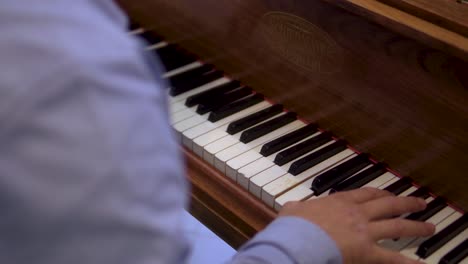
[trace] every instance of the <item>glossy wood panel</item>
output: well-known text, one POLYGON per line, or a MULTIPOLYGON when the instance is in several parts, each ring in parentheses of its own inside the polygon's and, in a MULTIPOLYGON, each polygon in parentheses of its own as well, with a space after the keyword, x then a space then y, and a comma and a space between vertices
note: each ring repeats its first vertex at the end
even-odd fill
POLYGON ((448 29, 459 33, 465 36, 468 36, 468 2, 463 3, 463 1, 457 0, 435 0, 431 1, 423 0, 378 0, 403 11, 417 16, 448 29))
POLYGON ((283 1, 254 0, 244 1, 216 0, 193 1, 185 0, 145 0, 141 1, 121 1, 124 7, 134 19, 145 26, 154 28, 165 37, 200 56, 203 60, 213 63, 233 77, 239 79, 278 102, 297 112, 307 120, 312 121, 346 139, 359 150, 369 152, 378 160, 385 162, 399 173, 412 177, 420 184, 428 186, 436 193, 444 196, 467 211, 468 207, 467 180, 468 162, 467 147, 468 109, 467 105, 468 71, 468 39, 459 33, 376 1, 349 0, 283 1))

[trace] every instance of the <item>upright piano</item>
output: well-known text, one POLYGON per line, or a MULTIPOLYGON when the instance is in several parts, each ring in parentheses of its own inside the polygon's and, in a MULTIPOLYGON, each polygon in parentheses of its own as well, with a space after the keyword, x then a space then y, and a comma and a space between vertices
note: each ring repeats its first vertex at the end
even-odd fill
POLYGON ((334 192, 369 186, 386 189, 398 195, 411 195, 426 198, 430 206, 423 212, 406 217, 436 224, 437 234, 430 238, 413 238, 378 242, 385 246, 413 258, 420 258, 428 263, 468 263, 468 219, 468 153, 468 5, 466 1, 448 0, 236 0, 119 0, 120 4, 137 26, 130 33, 146 38, 148 51, 158 55, 166 68, 163 77, 171 83, 168 93, 172 123, 186 157, 188 177, 192 184, 190 212, 234 247, 238 247, 269 223, 287 201, 314 199, 334 192))

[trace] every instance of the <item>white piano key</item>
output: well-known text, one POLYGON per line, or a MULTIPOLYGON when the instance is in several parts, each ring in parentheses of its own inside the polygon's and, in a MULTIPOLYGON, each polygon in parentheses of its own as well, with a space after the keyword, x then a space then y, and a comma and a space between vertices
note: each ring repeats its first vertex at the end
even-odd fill
POLYGON ((262 189, 261 197, 263 201, 272 207, 274 207, 274 200, 280 195, 293 187, 310 178, 315 176, 331 167, 335 166, 351 158, 356 155, 355 152, 350 149, 347 149, 323 161, 299 174, 295 176, 289 173, 280 177, 264 186, 262 189))
POLYGON ((449 251, 453 249, 460 244, 465 240, 468 238, 468 229, 466 229, 453 238, 440 248, 428 257, 425 259, 421 259, 421 260, 426 262, 427 263, 432 264, 430 263, 438 264, 442 257, 446 255, 449 251))
MULTIPOLYGON (((305 125, 302 121, 296 120, 271 132, 252 141, 247 144, 240 142, 220 152, 215 155, 215 167, 224 173, 226 173, 226 162, 233 158, 254 148, 262 145, 274 139, 295 129, 301 127, 305 125)), ((260 151, 260 149, 257 150, 260 151)))
POLYGON ((239 139, 240 135, 235 135, 231 136, 229 134, 209 144, 204 148, 203 155, 204 160, 214 166, 215 158, 215 154, 239 142, 239 139))
POLYGON ((202 115, 195 115, 185 120, 174 125, 174 128, 179 134, 182 138, 182 142, 189 148, 192 149, 192 141, 185 137, 183 135, 184 132, 201 124, 206 122, 209 116, 209 113, 202 115))
POLYGON ((174 129, 179 132, 182 133, 194 127, 206 122, 206 120, 208 120, 209 113, 202 115, 201 115, 197 113, 196 114, 177 123, 173 124, 174 129))
MULTIPOLYGON (((226 132, 229 125, 228 123, 225 124, 219 127, 219 129, 215 129, 201 135, 193 139, 193 148, 194 152, 198 154, 199 156, 203 156, 205 151, 205 149, 208 145, 217 141, 225 137, 231 135, 226 132)), ((234 135, 235 137, 240 138, 240 133, 238 133, 234 135)), ((205 155, 213 155, 217 152, 213 153, 208 153, 205 155)), ((253 112, 249 112, 249 113, 253 113, 256 111, 251 111, 253 112)), ((247 113, 247 111, 243 113, 243 114, 247 113)), ((272 105, 270 104, 268 103, 268 105, 272 105)))
MULTIPOLYGON (((327 196, 329 195, 329 191, 324 192, 319 196, 313 196, 314 194, 311 188, 312 183, 315 177, 309 179, 293 188, 276 198, 275 201, 274 209, 278 211, 284 206, 284 204, 290 201, 300 201, 305 200, 309 198, 315 198, 327 196)), ((373 166, 369 165, 354 174, 355 175, 373 166)), ((339 163, 340 164, 349 159, 349 157, 339 163)))
MULTIPOLYGON (((396 196, 402 197, 406 197, 418 189, 417 187, 413 186, 411 186, 411 187, 404 191, 398 195, 396 196)), ((427 203, 431 202, 434 198, 431 196, 432 197, 428 197, 426 200, 427 203)), ((403 218, 411 214, 409 213, 402 215, 399 217, 403 218)), ((385 185, 384 189, 386 187, 385 185)), ((382 187, 381 189, 383 189, 382 187)))
MULTIPOLYGON (((387 249, 389 249, 393 251, 399 251, 406 247, 411 243, 417 239, 419 239, 415 237, 407 237, 405 238, 401 238, 397 240, 389 239, 379 241, 379 245, 387 249)), ((455 212, 455 210, 447 206, 437 213, 425 221, 426 222, 436 225, 455 212)), ((431 197, 427 199, 426 198, 426 202, 429 199, 433 200, 435 198, 431 197)))
POLYGON ((292 145, 287 147, 267 157, 263 157, 258 160, 238 169, 237 174, 237 182, 241 184, 244 188, 248 189, 250 179, 254 176, 263 171, 273 166, 276 166, 274 162, 276 155, 280 152, 284 150, 299 144, 304 141, 321 134, 321 132, 318 132, 292 145))
POLYGON ((139 35, 145 32, 145 29, 141 28, 137 28, 139 29, 135 29, 133 30, 128 32, 129 35, 139 35))
POLYGON ((385 173, 373 180, 361 187, 365 187, 378 188, 383 185, 390 181, 396 179, 397 181, 398 177, 397 176, 389 172, 387 172, 385 173))
POLYGON ((281 195, 277 198, 275 200, 274 209, 277 211, 281 210, 284 205, 288 202, 293 201, 302 201, 309 198, 313 195, 313 191, 310 189, 311 183, 312 185, 313 178, 308 179, 308 180, 297 186, 293 189, 281 195))
MULTIPOLYGON (((375 181, 371 186, 365 185, 360 188, 369 187, 371 187, 379 189, 381 189, 381 190, 392 184, 400 179, 400 178, 393 174, 389 172, 386 172, 373 181, 375 181)), ((323 194, 317 197, 315 195, 308 199, 315 199, 321 197, 323 197, 326 193, 323 194)))
MULTIPOLYGON (((324 192, 318 196, 313 196, 307 200, 314 199, 324 197, 330 195, 330 190, 328 190, 324 192)), ((369 168, 370 168, 374 165, 368 165, 357 172, 350 177, 348 178, 350 178, 369 168)), ((340 163, 340 164, 344 162, 343 161, 341 162, 340 163)), ((348 160, 347 158, 346 160, 348 160)))
MULTIPOLYGON (((434 197, 430 196, 429 197, 425 199, 426 203, 432 202, 434 199, 434 197)), ((401 217, 408 217, 406 216, 410 215, 410 213, 405 214, 401 215, 401 217)), ((397 195, 399 196, 403 197, 401 196, 404 196, 400 194, 401 195, 397 195)), ((409 195, 404 195, 406 196, 407 196, 409 195)))
MULTIPOLYGON (((219 152, 232 146, 240 142, 240 138, 243 133, 238 133, 231 135, 224 131, 220 132, 222 133, 218 133, 218 135, 226 135, 204 146, 203 157, 207 157, 207 162, 212 162, 211 165, 215 166, 215 155, 219 152)), ((261 124, 282 115, 282 113, 270 118, 260 123, 261 124)), ((203 144, 200 140, 193 141, 198 145, 203 144)), ((207 137, 203 137, 204 139, 208 139, 212 140, 213 138, 211 135, 207 137)), ((207 133, 207 135, 209 134, 211 133, 207 133)), ((227 124, 226 127, 227 129, 227 124)))
POLYGON ((165 41, 160 41, 162 42, 159 42, 155 44, 153 44, 149 46, 145 47, 145 50, 150 51, 159 49, 168 45, 169 43, 165 41))
POLYGON ((275 165, 257 174, 250 178, 249 187, 249 191, 253 194, 260 198, 261 198, 262 187, 269 183, 286 174, 287 174, 290 167, 292 163, 301 158, 334 143, 336 141, 332 140, 328 142, 309 152, 281 166, 275 165))
POLYGON ((196 88, 176 96, 169 96, 168 102, 171 104, 175 102, 184 101, 189 97, 191 96, 211 89, 229 82, 231 81, 228 77, 223 77, 221 78, 213 81, 196 88))
POLYGON ((203 157, 205 150, 204 152, 204 147, 209 144, 219 139, 228 135, 228 134, 223 127, 220 128, 212 130, 205 134, 196 138, 192 141, 192 149, 198 156, 203 157))
MULTIPOLYGON (((418 260, 419 258, 420 257, 416 255, 416 252, 420 244, 429 238, 419 238, 410 243, 410 244, 400 251, 400 253, 412 259, 418 260)), ((456 211, 441 221, 436 225, 436 229, 435 233, 437 233, 455 221, 462 216, 462 214, 456 211)))
POLYGON ((172 114, 170 120, 172 125, 176 124, 195 115, 197 115, 196 110, 196 106, 193 107, 184 109, 184 110, 172 114))
POLYGON ((230 160, 226 163, 226 175, 230 178, 236 181, 237 181, 237 173, 238 169, 247 165, 263 157, 257 150, 259 147, 261 150, 261 146, 250 150, 230 160))
POLYGON ((196 114, 186 119, 174 124, 173 127, 176 131, 182 133, 188 129, 189 129, 201 123, 206 121, 209 115, 209 113, 202 115, 200 115, 196 114))
POLYGON ((181 102, 176 102, 172 104, 169 104, 169 113, 171 116, 178 112, 190 108, 186 106, 184 101, 179 101, 181 102))
POLYGON ((183 136, 189 140, 192 140, 197 137, 207 133, 219 127, 220 125, 217 124, 209 121, 206 121, 202 123, 183 132, 183 136))
MULTIPOLYGON (((259 146, 240 155, 228 161, 226 165, 226 174, 231 178, 237 181, 237 175, 239 170, 250 163, 254 162, 263 157, 260 153, 262 146, 272 140, 266 142, 261 146, 259 146)), ((296 145, 303 141, 320 134, 320 131, 311 136, 306 138, 271 155, 268 160, 273 161, 277 153, 283 150, 296 145)), ((293 130, 294 131, 302 128, 305 124, 300 126, 293 130)), ((272 161, 271 166, 275 164, 272 161)), ((289 133, 293 131, 287 132, 289 133)))
MULTIPOLYGON (((233 119, 228 117, 220 120, 214 123, 208 121, 209 113, 200 116, 195 110, 197 106, 192 107, 192 108, 178 112, 174 115, 190 115, 190 110, 193 110, 193 115, 175 124, 174 127, 177 131, 182 133, 182 141, 188 148, 193 149, 193 138, 206 131, 212 130, 228 122, 233 119), (196 129, 194 129, 204 123, 205 125, 196 129), (189 130, 193 128, 194 130, 189 130), (188 114, 185 113, 188 112, 188 114)), ((263 102, 248 108, 250 110, 244 109, 247 111, 241 111, 238 113, 231 115, 240 118, 250 113, 252 113, 256 110, 260 109, 266 105, 270 104, 266 102, 263 102)), ((201 157, 202 155, 202 150, 199 150, 198 152, 201 157)), ((223 132, 227 129, 227 124, 226 127, 223 127, 223 132)), ((228 133, 223 133, 222 133, 224 137, 228 133)))
POLYGON ((272 160, 264 157, 261 158, 243 167, 238 170, 236 178, 238 183, 243 187, 248 190, 249 189, 249 185, 250 179, 254 176, 267 169, 275 165, 272 160))
POLYGON ((174 76, 185 72, 199 67, 203 65, 201 62, 196 61, 196 62, 191 63, 173 70, 167 72, 162 75, 162 78, 169 78, 174 76))
POLYGON ((249 183, 249 192, 255 195, 256 197, 261 198, 262 187, 272 181, 286 174, 289 168, 293 161, 292 161, 288 163, 280 167, 281 166, 273 166, 263 171, 251 178, 250 182, 249 183))
POLYGON ((206 146, 220 139, 229 135, 226 131, 228 125, 227 124, 217 129, 213 130, 198 137, 193 140, 193 150, 198 153, 199 151, 203 156, 204 149, 206 146))
MULTIPOLYGON (((383 174, 373 181, 375 181, 371 186, 365 185, 360 188, 369 187, 376 188, 381 190, 392 184, 400 179, 400 178, 393 174, 388 172, 384 173, 386 174, 383 174)), ((329 196, 329 191, 327 191, 318 196, 313 196, 306 200, 309 200, 327 196, 328 194, 329 196)), ((426 203, 432 201, 432 197, 426 199, 426 203)))
MULTIPOLYGON (((217 153, 239 142, 241 134, 242 133, 238 133, 234 135, 231 135, 226 132, 225 131, 226 135, 225 136, 205 146, 204 151, 204 155, 206 153, 213 156, 213 159, 216 154, 217 153)), ((213 164, 214 166, 214 160, 213 162, 212 166, 213 164)))
POLYGON ((405 191, 399 194, 398 196, 404 197, 407 196, 417 190, 417 188, 413 186, 412 186, 405 191))
MULTIPOLYGON (((197 155, 202 156, 203 154, 203 147, 198 145, 194 144, 194 138, 201 136, 205 134, 214 130, 220 130, 220 132, 225 132, 225 129, 220 128, 215 124, 209 121, 205 121, 187 130, 182 133, 183 142, 187 142, 191 145, 187 146, 194 151, 197 155), (195 149, 194 145, 196 145, 195 149)), ((223 133, 223 137, 224 136, 226 135, 223 133)))
POLYGON ((446 206, 441 210, 428 219, 429 220, 425 221, 436 225, 442 222, 442 221, 456 212, 454 209, 449 206, 446 206))
POLYGON ((398 181, 400 178, 396 176, 395 177, 386 182, 376 188, 381 189, 382 189, 382 190, 394 183, 398 181))
MULTIPOLYGON (((183 132, 184 140, 189 140, 193 145, 193 141, 198 137, 202 136, 207 133, 211 131, 216 129, 220 129, 225 132, 229 124, 234 121, 256 112, 264 109, 271 105, 265 101, 264 101, 262 102, 231 115, 215 122, 206 121, 202 123, 183 132)), ((202 148, 199 152, 201 153, 200 156, 201 156, 203 152, 202 148)), ((193 146, 189 147, 193 150, 193 146)))

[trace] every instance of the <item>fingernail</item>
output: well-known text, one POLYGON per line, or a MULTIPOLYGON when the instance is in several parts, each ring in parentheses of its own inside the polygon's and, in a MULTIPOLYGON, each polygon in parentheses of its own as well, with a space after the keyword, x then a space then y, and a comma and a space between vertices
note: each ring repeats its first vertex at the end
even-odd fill
POLYGON ((426 223, 426 227, 427 225, 429 235, 431 235, 435 233, 435 225, 431 223, 426 223))
POLYGON ((419 203, 422 204, 420 205, 426 207, 427 206, 427 202, 423 199, 419 198, 417 198, 419 203))

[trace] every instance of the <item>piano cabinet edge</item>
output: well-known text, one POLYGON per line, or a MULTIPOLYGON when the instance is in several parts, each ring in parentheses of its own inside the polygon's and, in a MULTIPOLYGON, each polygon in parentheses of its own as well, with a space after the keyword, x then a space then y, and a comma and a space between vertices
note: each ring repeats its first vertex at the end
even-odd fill
POLYGON ((262 202, 248 193, 234 182, 202 160, 194 154, 185 148, 182 148, 186 161, 187 176, 191 184, 191 199, 189 208, 189 212, 196 218, 236 250, 243 244, 266 226, 276 217, 276 213, 262 202))

